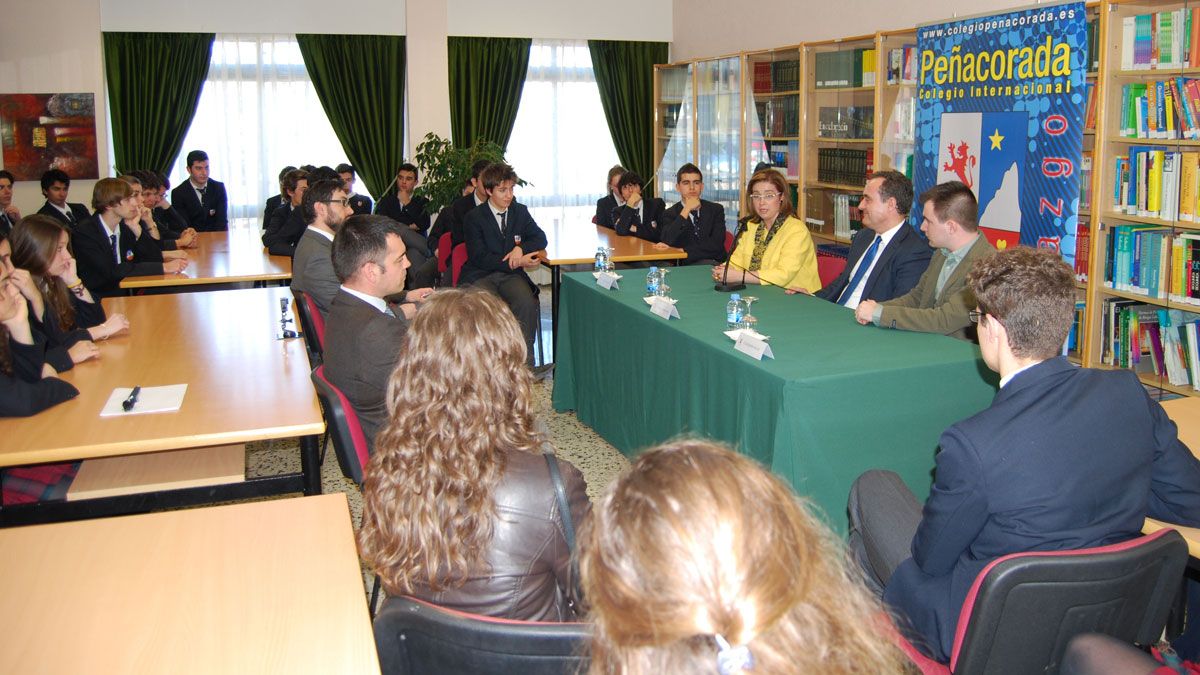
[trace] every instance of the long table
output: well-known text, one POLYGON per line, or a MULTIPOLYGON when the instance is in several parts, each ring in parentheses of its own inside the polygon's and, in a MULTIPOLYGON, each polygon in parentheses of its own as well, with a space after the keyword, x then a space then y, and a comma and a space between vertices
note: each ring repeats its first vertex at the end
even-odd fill
POLYGON ((546 250, 547 256, 542 263, 551 269, 552 333, 556 349, 559 319, 559 302, 562 268, 569 265, 593 265, 597 250, 601 245, 611 249, 610 260, 617 263, 666 261, 678 261, 686 258, 686 251, 678 248, 656 248, 653 243, 634 236, 621 236, 614 230, 597 225, 556 221, 555 225, 547 230, 548 245, 546 250))
POLYGON ((119 286, 128 289, 177 287, 248 282, 279 282, 291 279, 291 258, 286 256, 270 256, 261 243, 261 235, 256 228, 242 227, 220 232, 198 232, 196 247, 183 249, 189 256, 188 266, 182 273, 126 277, 119 286))
POLYGON ((850 485, 861 472, 875 467, 897 471, 922 501, 928 493, 939 435, 947 426, 986 407, 994 396, 998 377, 984 366, 977 346, 948 337, 864 327, 854 322, 851 310, 808 296, 785 296, 780 288, 750 286, 744 293, 760 298, 752 307, 762 333, 769 335, 775 358, 758 362, 733 349, 733 343, 724 334, 726 294, 713 292, 709 267, 674 268, 667 278, 682 318, 667 321, 648 312, 640 279, 609 292, 596 285, 590 273, 566 274, 562 285, 560 338, 553 402, 558 411, 574 409, 582 420, 627 456, 682 433, 698 433, 728 442, 771 468, 819 506, 833 527, 845 530, 844 511, 850 485))
POLYGON ((300 437, 302 472, 255 478, 223 488, 194 488, 149 495, 97 499, 70 504, 57 503, 0 508, 0 522, 7 524, 50 519, 87 508, 87 515, 105 515, 122 511, 293 492, 320 493, 317 437, 325 428, 309 375, 310 371, 303 339, 278 340, 281 299, 291 299, 288 288, 261 288, 219 292, 107 298, 103 303, 108 314, 123 313, 130 319, 131 332, 100 343, 101 358, 81 364, 61 376, 81 391, 78 397, 32 417, 0 419, 0 467, 66 461, 232 444, 267 439, 300 437), (115 387, 183 384, 189 385, 179 412, 100 418, 100 412, 115 387))
POLYGON ((0 673, 379 673, 379 669, 345 494, 328 495, 0 530, 0 646, 0 673))

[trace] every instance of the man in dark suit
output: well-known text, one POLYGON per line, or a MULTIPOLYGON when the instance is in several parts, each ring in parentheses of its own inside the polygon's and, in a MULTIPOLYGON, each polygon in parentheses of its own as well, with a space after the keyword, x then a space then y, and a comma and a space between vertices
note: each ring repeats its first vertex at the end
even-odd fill
POLYGON ((97 213, 76 225, 71 231, 72 249, 76 258, 78 275, 92 295, 98 298, 120 294, 119 282, 127 276, 172 274, 183 271, 187 265, 187 259, 183 258, 164 261, 160 247, 138 220, 141 205, 129 183, 115 177, 98 180, 93 191, 92 205, 97 213))
POLYGON ((725 261, 727 256, 724 246, 726 230, 724 209, 722 205, 701 199, 703 188, 703 178, 698 166, 688 162, 677 170, 677 188, 682 200, 665 211, 662 217, 661 241, 655 248, 670 246, 684 249, 687 254, 685 264, 716 265, 725 261))
MULTIPOLYGON (((883 302, 906 294, 915 286, 927 268, 933 251, 921 236, 906 223, 913 196, 911 181, 903 174, 895 171, 873 173, 866 183, 859 206, 863 227, 852 240, 847 264, 839 276, 815 293, 817 297, 855 309, 862 300, 883 302)), ((805 289, 788 289, 791 294, 805 289)))
POLYGON ((644 199, 642 195, 645 181, 635 172, 629 171, 622 175, 618 184, 620 192, 625 203, 616 210, 615 231, 621 235, 633 235, 651 242, 660 242, 661 232, 665 209, 665 204, 661 198, 656 197, 644 199))
POLYGON ((450 231, 452 246, 465 242, 463 227, 467 213, 486 202, 488 197, 480 178, 483 171, 492 163, 488 160, 477 160, 472 166, 470 179, 464 190, 470 187, 470 192, 457 198, 447 207, 440 212, 428 236, 428 243, 431 253, 435 251, 442 235, 450 231))
POLYGON ((15 178, 13 174, 6 170, 0 170, 0 236, 6 237, 11 234, 12 228, 21 217, 19 209, 12 203, 15 178))
POLYGON ((400 234, 403 226, 384 216, 366 215, 347 218, 335 236, 331 249, 332 268, 342 284, 331 302, 327 318, 324 357, 325 373, 328 379, 345 394, 358 416, 369 445, 373 449, 376 435, 387 421, 386 390, 408 325, 405 315, 389 306, 384 298, 402 292, 409 263, 400 234))
POLYGON ((1200 525, 1200 462, 1178 438, 1176 427, 1130 371, 1102 371, 1075 367, 1059 354, 1072 322, 1076 295, 1072 270, 1052 250, 1017 247, 978 261, 969 275, 983 360, 1001 376, 1001 387, 989 409, 950 427, 941 437, 934 484, 923 510, 895 473, 871 470, 856 481, 850 496, 851 547, 872 586, 883 589, 883 597, 932 655, 945 663, 951 650, 960 609, 977 575, 995 558, 1016 552, 1069 550, 1112 544, 1139 536, 1145 516, 1191 526, 1200 525))
POLYGON ((37 213, 55 218, 70 228, 91 215, 84 204, 67 202, 71 178, 64 171, 57 169, 50 169, 43 174, 40 181, 42 193, 47 198, 45 203, 37 213))
POLYGON ((171 194, 171 202, 192 227, 199 231, 222 231, 228 229, 227 200, 225 186, 218 181, 209 179, 209 157, 204 151, 195 150, 188 153, 186 160, 189 180, 175 187, 171 194))
POLYGON ((286 190, 284 186, 284 180, 286 175, 291 171, 296 170, 296 166, 287 166, 280 172, 278 177, 279 187, 279 193, 268 198, 265 203, 261 228, 265 230, 275 209, 285 202, 286 196, 286 190))
POLYGON ((879 327, 942 334, 965 340, 973 339, 974 329, 968 315, 975 303, 966 282, 968 273, 978 261, 995 253, 995 249, 979 231, 977 223, 977 203, 974 194, 962 182, 952 181, 934 186, 921 195, 924 219, 921 228, 928 238, 929 245, 937 249, 917 283, 908 293, 883 302, 867 299, 860 302, 855 310, 855 318, 862 325, 873 323, 879 327))
POLYGON ((513 169, 505 163, 494 163, 483 171, 480 178, 489 200, 468 213, 464 225, 468 258, 461 271, 460 284, 478 285, 500 296, 509 306, 522 328, 527 348, 527 362, 532 366, 534 338, 540 322, 540 307, 536 296, 537 290, 525 270, 537 267, 544 257, 548 239, 529 214, 528 209, 514 200, 513 188, 518 178, 513 169))
POLYGON ((309 182, 309 175, 305 170, 297 169, 285 175, 283 182, 284 193, 288 196, 288 200, 275 209, 262 236, 262 242, 270 255, 292 256, 298 242, 306 227, 301 209, 301 204, 309 182))
POLYGON ((342 181, 349 203, 354 215, 366 215, 372 213, 373 207, 373 203, 370 197, 355 193, 356 171, 354 167, 346 162, 338 165, 335 169, 342 181))
POLYGON ((407 162, 398 167, 395 193, 383 196, 376 206, 375 213, 387 216, 406 226, 425 237, 430 225, 430 217, 426 210, 429 199, 413 194, 418 180, 418 171, 416 166, 407 162))

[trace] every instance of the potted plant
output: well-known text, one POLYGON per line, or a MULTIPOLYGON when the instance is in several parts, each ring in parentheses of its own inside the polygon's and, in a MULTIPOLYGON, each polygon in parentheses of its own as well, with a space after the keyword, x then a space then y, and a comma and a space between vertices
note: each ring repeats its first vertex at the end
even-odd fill
POLYGON ((471 165, 479 159, 485 159, 495 162, 504 160, 504 149, 492 141, 478 139, 468 148, 456 148, 451 141, 429 132, 417 147, 413 161, 421 171, 422 181, 415 193, 427 198, 430 203, 426 208, 429 213, 434 214, 460 196, 463 188, 470 177, 471 165))

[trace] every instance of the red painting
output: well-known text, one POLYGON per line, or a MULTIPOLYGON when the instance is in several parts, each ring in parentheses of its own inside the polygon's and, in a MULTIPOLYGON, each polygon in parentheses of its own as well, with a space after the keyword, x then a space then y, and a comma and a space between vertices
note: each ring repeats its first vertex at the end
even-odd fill
POLYGON ((65 94, 0 94, 0 139, 2 143, 4 168, 13 173, 17 181, 37 181, 45 171, 54 168, 62 170, 74 179, 95 179, 99 177, 98 168, 94 97, 93 93, 69 93, 65 94))

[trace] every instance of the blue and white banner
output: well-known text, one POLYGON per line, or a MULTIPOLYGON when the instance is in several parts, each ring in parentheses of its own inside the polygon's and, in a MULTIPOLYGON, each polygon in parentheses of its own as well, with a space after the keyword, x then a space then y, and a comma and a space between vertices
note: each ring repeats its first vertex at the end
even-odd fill
MULTIPOLYGON (((1058 249, 1069 264, 1074 262, 1080 188, 1080 167, 1086 98, 1087 25, 1083 2, 1069 2, 918 27, 919 66, 914 188, 917 195, 935 184, 957 179, 972 189, 979 201, 979 224, 990 241, 999 248, 1020 244, 1058 249)), ((913 203, 913 225, 920 225, 921 205, 913 203)))

